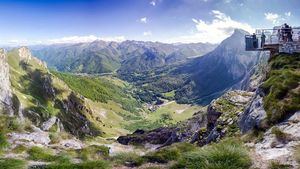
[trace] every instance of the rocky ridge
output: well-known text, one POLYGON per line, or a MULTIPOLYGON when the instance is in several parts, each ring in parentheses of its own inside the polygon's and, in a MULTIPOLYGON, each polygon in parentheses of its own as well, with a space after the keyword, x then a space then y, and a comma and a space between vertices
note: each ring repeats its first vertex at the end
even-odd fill
POLYGON ((9 79, 9 66, 7 62, 6 53, 4 50, 5 49, 0 49, 0 89, 0 114, 3 114, 3 112, 8 112, 9 115, 12 116, 14 112, 13 111, 12 97, 11 86, 9 79))

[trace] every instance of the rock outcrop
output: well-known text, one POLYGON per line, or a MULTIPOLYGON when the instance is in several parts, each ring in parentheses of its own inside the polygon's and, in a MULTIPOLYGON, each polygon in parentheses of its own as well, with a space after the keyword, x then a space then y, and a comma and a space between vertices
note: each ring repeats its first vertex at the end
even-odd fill
POLYGON ((294 152, 296 147, 300 145, 300 110, 288 119, 283 122, 276 125, 271 128, 264 133, 263 140, 260 142, 255 144, 249 145, 253 148, 255 161, 254 166, 261 169, 267 169, 270 161, 276 161, 282 164, 288 165, 292 168, 298 168, 299 166, 294 157, 294 152), (282 135, 280 139, 272 130, 275 128, 281 131, 282 135))
POLYGON ((88 135, 91 136, 97 136, 102 134, 100 130, 94 126, 92 122, 87 118, 87 115, 92 113, 91 109, 84 104, 84 100, 78 97, 75 93, 71 93, 68 98, 68 99, 61 102, 57 103, 61 108, 64 111, 58 115, 58 117, 63 125, 63 128, 67 131, 76 136, 80 138, 83 138, 88 135))
POLYGON ((12 108, 13 107, 12 100, 12 94, 10 86, 9 73, 9 66, 6 60, 6 54, 4 50, 5 49, 0 49, 0 88, 0 114, 3 112, 5 112, 9 114, 11 117, 14 113, 14 112, 12 108))
POLYGON ((194 114, 193 117, 185 121, 180 123, 175 127, 163 127, 148 131, 141 130, 137 130, 132 134, 130 134, 125 136, 121 136, 116 140, 120 143, 126 145, 130 144, 135 145, 143 145, 147 144, 147 143, 160 145, 160 147, 165 147, 163 146, 171 145, 172 143, 185 141, 189 142, 194 139, 195 136, 194 136, 196 132, 200 130, 206 126, 206 113, 202 111, 199 112, 194 114))
POLYGON ((200 145, 204 145, 209 143, 213 141, 217 141, 223 137, 227 135, 229 136, 233 136, 239 133, 238 121, 239 117, 242 113, 249 102, 253 95, 253 92, 249 92, 236 90, 237 91, 232 91, 228 92, 219 98, 211 102, 207 109, 207 125, 206 130, 198 131, 198 140, 194 140, 200 145))
POLYGON ((239 133, 237 122, 240 114, 241 114, 253 95, 253 92, 237 91, 232 91, 225 94, 218 99, 213 101, 208 107, 206 113, 205 111, 201 111, 197 113, 191 118, 183 122, 176 125, 176 127, 168 127, 160 128, 149 131, 138 130, 132 134, 126 136, 122 136, 117 139, 118 142, 125 145, 130 144, 144 144, 148 143, 153 144, 159 144, 163 146, 169 145, 176 142, 180 142, 184 141, 194 143, 196 142, 200 145, 204 145, 210 142, 215 141, 226 135, 231 135, 239 133))
POLYGON ((265 125, 264 122, 267 116, 266 112, 264 109, 263 105, 263 101, 264 93, 258 88, 255 93, 255 95, 248 106, 247 107, 244 112, 241 116, 239 120, 239 126, 242 133, 245 133, 255 128, 257 129, 261 128, 265 125))

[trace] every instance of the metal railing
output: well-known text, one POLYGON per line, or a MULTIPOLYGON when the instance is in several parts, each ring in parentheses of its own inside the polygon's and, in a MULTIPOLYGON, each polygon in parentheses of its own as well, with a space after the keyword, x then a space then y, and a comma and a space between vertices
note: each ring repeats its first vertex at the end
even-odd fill
POLYGON ((292 46, 297 52, 300 45, 300 27, 294 28, 289 28, 275 27, 272 29, 257 29, 255 33, 255 34, 245 36, 246 48, 247 51, 263 50, 266 46, 264 45, 279 45, 280 48, 285 47, 287 47, 287 45, 292 46))
POLYGON ((282 44, 287 42, 291 42, 300 43, 300 29, 299 27, 295 28, 286 28, 276 27, 272 29, 257 29, 255 35, 256 33, 256 36, 259 40, 260 42, 263 32, 266 37, 265 40, 265 44, 282 44))

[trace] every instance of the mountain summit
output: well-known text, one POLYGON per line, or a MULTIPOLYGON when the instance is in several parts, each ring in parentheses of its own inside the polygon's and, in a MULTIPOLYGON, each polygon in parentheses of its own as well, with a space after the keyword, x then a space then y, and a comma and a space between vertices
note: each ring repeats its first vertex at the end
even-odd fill
POLYGON ((189 64, 184 65, 178 69, 177 69, 175 73, 180 73, 189 74, 190 77, 185 86, 180 90, 178 92, 177 99, 185 101, 182 99, 189 98, 193 98, 196 102, 205 104, 210 102, 214 98, 218 97, 230 88, 241 88, 240 84, 249 77, 248 75, 253 66, 257 64, 260 57, 260 53, 254 52, 247 52, 244 50, 245 46, 244 37, 247 32, 243 30, 239 29, 235 29, 233 34, 229 37, 220 43, 220 45, 215 49, 202 57, 191 60, 189 64), (185 95, 185 97, 181 97, 185 95))

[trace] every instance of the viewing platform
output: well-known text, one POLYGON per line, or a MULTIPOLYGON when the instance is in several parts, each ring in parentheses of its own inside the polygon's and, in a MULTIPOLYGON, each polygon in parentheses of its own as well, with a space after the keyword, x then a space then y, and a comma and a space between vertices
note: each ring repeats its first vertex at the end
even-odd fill
POLYGON ((245 35, 246 51, 269 51, 272 53, 300 53, 300 27, 288 27, 288 25, 282 25, 284 26, 279 26, 275 27, 272 29, 257 29, 255 33, 251 35, 245 35))

